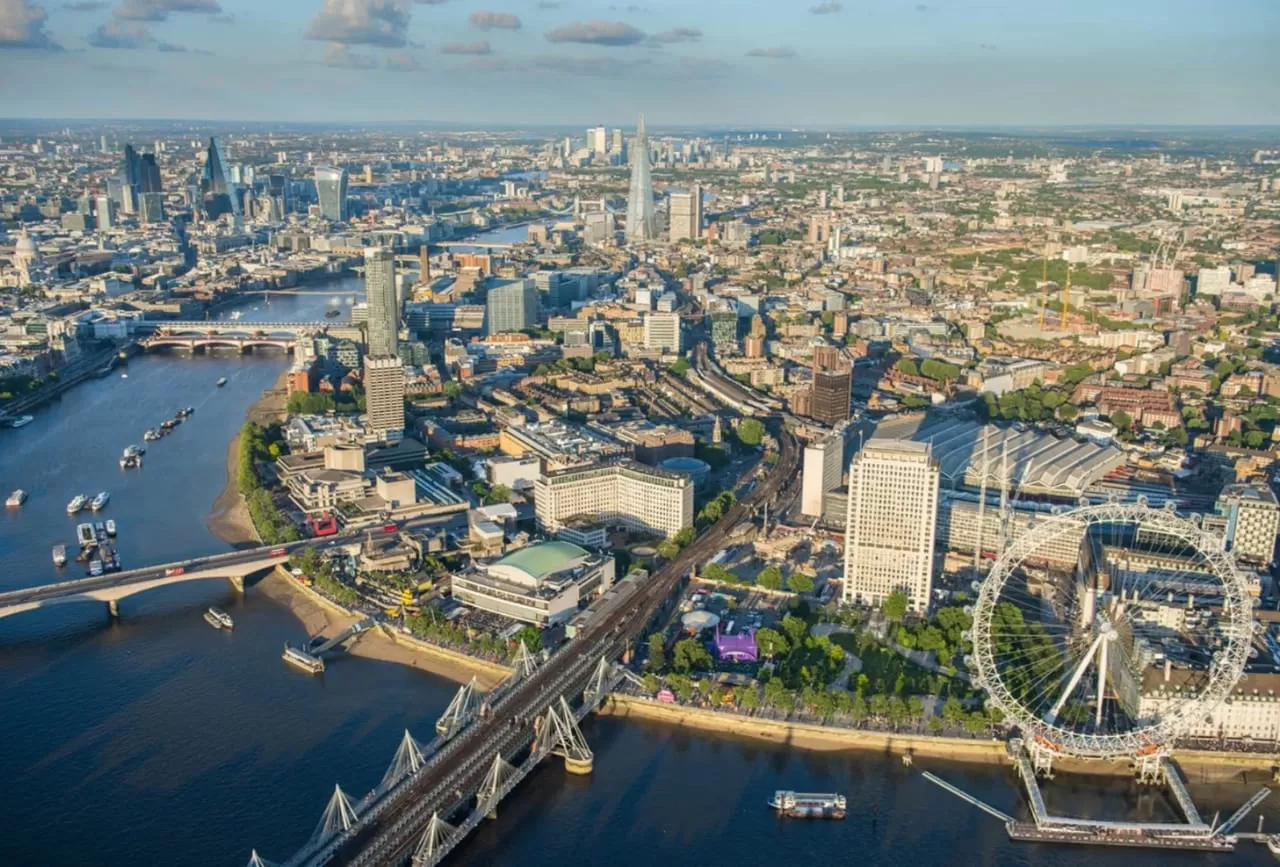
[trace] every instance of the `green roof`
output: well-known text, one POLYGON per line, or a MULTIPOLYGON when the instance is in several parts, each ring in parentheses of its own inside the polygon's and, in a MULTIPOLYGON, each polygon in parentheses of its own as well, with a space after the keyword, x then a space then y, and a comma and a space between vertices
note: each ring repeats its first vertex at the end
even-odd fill
POLYGON ((515 567, 527 573, 536 579, 540 579, 547 575, 566 569, 580 559, 590 556, 588 551, 574 544, 562 541, 551 541, 533 545, 514 552, 497 561, 494 565, 515 567))

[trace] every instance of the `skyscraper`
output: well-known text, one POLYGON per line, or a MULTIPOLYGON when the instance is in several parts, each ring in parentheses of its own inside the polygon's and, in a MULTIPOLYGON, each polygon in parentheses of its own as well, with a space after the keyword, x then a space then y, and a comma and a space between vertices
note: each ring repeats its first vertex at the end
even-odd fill
POLYGON ((696 239, 702 235, 702 217, 701 186, 696 184, 688 192, 673 192, 669 194, 669 214, 670 218, 669 237, 672 242, 684 239, 696 239))
POLYGON ((940 474, 929 444, 905 440, 872 438, 850 463, 848 508, 846 522, 843 600, 846 604, 880 605, 893 591, 905 592, 911 609, 923 613, 930 600, 940 474))
POLYGON ((138 189, 141 194, 163 192, 163 186, 159 167, 154 153, 144 153, 140 158, 138 172, 138 189))
POLYGON ((632 154, 632 168, 627 213, 626 238, 628 242, 648 241, 656 239, 657 234, 653 203, 653 194, 650 170, 650 156, 643 114, 639 119, 632 154))
POLYGON ((486 300, 486 333, 492 335, 507 332, 517 332, 536 324, 539 307, 538 289, 533 281, 528 279, 516 279, 503 281, 489 288, 486 300))
POLYGON ((365 283, 368 308, 368 354, 379 358, 396 356, 401 307, 395 279, 395 262, 393 252, 387 248, 373 248, 365 252, 365 283))
POLYGON ((221 149, 219 141, 216 137, 210 137, 201 178, 201 191, 206 215, 211 219, 216 219, 224 214, 231 213, 238 221, 241 216, 240 204, 237 199, 221 149))
POLYGON ((131 144, 125 144, 122 171, 123 184, 121 205, 125 213, 134 213, 136 209, 137 195, 140 191, 141 173, 141 161, 138 153, 131 144))
POLYGON ((811 415, 815 420, 830 425, 835 425, 849 418, 852 377, 852 369, 838 347, 820 346, 814 348, 811 415))
POLYGON ((399 357, 381 357, 365 356, 363 360, 367 424, 370 430, 387 439, 398 439, 403 435, 405 423, 404 402, 404 369, 399 357))
POLYGON ((337 222, 344 222, 348 219, 347 199, 348 177, 345 169, 333 167, 316 167, 315 172, 315 182, 319 199, 321 214, 324 218, 337 222))

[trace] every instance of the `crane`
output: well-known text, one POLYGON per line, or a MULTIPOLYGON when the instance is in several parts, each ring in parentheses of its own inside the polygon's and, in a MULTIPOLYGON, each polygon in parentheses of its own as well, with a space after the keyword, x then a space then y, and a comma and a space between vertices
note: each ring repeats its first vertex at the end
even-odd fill
POLYGON ((1068 317, 1070 297, 1071 279, 1071 275, 1072 271, 1070 263, 1068 263, 1066 280, 1063 292, 1062 310, 1060 320, 1060 330, 1066 330, 1068 322, 1068 317))
POLYGON ((1047 304, 1047 275, 1048 243, 1046 239, 1045 250, 1042 259, 1042 288, 1039 319, 1039 327, 1042 332, 1045 325, 1045 312, 1047 304))

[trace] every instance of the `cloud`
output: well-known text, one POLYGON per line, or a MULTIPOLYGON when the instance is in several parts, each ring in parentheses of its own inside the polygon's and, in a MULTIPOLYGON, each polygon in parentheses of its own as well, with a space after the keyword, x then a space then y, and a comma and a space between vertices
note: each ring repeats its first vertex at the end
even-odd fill
POLYGON ((126 0, 113 10, 113 16, 118 19, 135 21, 158 22, 166 20, 170 13, 187 12, 214 14, 222 12, 220 4, 215 0, 126 0))
POLYGON ((832 14, 840 12, 843 8, 841 3, 836 0, 827 0, 809 8, 810 14, 819 15, 832 14))
POLYGON ((442 45, 440 49, 440 53, 448 55, 486 55, 491 54, 491 47, 487 41, 477 41, 473 42, 449 42, 442 45))
POLYGON ((696 42, 702 38, 703 33, 699 28, 685 27, 678 27, 659 33, 650 38, 653 42, 661 44, 696 42))
POLYGON ((168 53, 185 53, 189 50, 184 46, 163 41, 156 44, 156 49, 161 52, 168 53))
POLYGON ((88 12, 99 11, 108 8, 110 4, 99 0, 83 0, 83 2, 72 2, 62 4, 61 8, 66 11, 73 12, 88 12))
POLYGON ((796 52, 793 48, 778 46, 780 47, 760 48, 754 48, 746 52, 746 56, 757 58, 780 59, 789 59, 797 56, 796 52))
POLYGON ((470 25, 475 28, 488 31, 497 29, 514 30, 521 30, 521 20, 513 14, 481 10, 471 13, 469 17, 470 25))
POLYGON ((403 47, 407 41, 406 36, 411 14, 401 0, 325 0, 322 9, 310 22, 305 33, 307 39, 351 45, 372 45, 388 47, 403 47))
POLYGON ((227 24, 234 24, 236 20, 236 16, 229 13, 220 14, 211 16, 209 20, 214 23, 227 24))
POLYGON ((45 28, 47 13, 43 6, 28 0, 0 0, 0 48, 31 48, 47 50, 61 50, 61 46, 55 42, 45 28))
POLYGON ((645 32, 623 22, 596 19, 591 21, 574 23, 557 28, 544 35, 547 40, 554 43, 576 43, 606 46, 626 46, 638 44, 646 38, 645 32))
POLYGON ((470 70, 481 73, 500 72, 510 68, 511 64, 505 58, 491 57, 473 57, 468 61, 467 66, 470 70))
POLYGON ((377 68, 378 64, 377 59, 370 55, 352 53, 347 45, 334 42, 328 47, 322 61, 323 65, 337 68, 354 69, 366 69, 377 68))
POLYGON ((417 59, 411 55, 407 54, 394 54, 387 57, 385 64, 385 68, 392 71, 407 72, 417 71, 422 68, 417 59))
POLYGON ((118 20, 113 18, 96 28, 88 37, 89 44, 95 47, 111 49, 133 50, 150 46, 155 40, 149 28, 143 22, 118 20))
POLYGON ((420 5, 442 5, 450 1, 448 0, 414 0, 414 2, 420 5))
POLYGON ((556 0, 541 0, 537 4, 537 8, 547 10, 560 8, 562 4, 556 0))

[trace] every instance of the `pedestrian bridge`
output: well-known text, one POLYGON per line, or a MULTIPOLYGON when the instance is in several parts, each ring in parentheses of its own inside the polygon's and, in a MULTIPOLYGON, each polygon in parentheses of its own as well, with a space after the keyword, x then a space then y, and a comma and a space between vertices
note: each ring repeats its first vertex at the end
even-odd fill
POLYGON ((228 579, 236 589, 243 592, 247 577, 287 561, 288 554, 293 546, 241 551, 127 571, 0 593, 0 619, 30 611, 70 603, 92 601, 106 603, 111 616, 119 616, 119 600, 157 588, 194 581, 213 579, 228 579))

